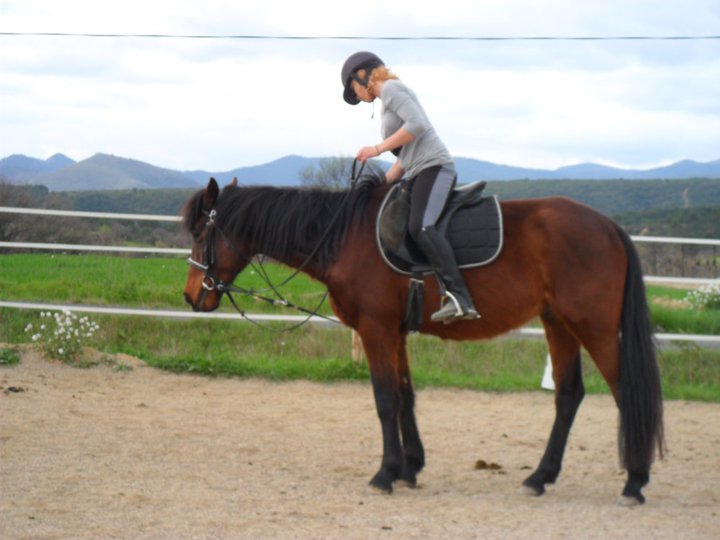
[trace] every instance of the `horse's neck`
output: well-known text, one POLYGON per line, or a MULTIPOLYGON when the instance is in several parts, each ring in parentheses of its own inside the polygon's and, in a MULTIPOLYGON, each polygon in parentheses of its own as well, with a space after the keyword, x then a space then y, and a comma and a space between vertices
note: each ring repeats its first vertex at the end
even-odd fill
POLYGON ((303 273, 316 280, 324 282, 325 269, 320 269, 316 262, 310 261, 305 257, 298 256, 288 256, 280 258, 272 257, 280 263, 292 269, 303 273))

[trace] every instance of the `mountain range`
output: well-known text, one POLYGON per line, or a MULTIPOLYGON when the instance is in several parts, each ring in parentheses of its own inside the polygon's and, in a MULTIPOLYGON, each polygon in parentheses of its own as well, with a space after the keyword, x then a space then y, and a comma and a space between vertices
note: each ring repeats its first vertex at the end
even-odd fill
MULTIPOLYGON (((243 184, 268 184, 282 186, 296 186, 300 184, 300 172, 310 167, 317 167, 319 163, 330 158, 315 158, 290 155, 261 165, 237 168, 229 171, 179 171, 160 167, 136 160, 99 153, 87 159, 77 162, 62 154, 56 154, 45 160, 16 154, 0 159, 0 179, 17 184, 43 185, 53 191, 105 190, 177 188, 197 188, 203 186, 212 175, 223 185, 235 177, 243 184)), ((644 170, 615 168, 591 163, 587 163, 563 167, 553 170, 521 168, 468 158, 455 159, 460 184, 478 180, 612 180, 616 179, 637 180, 703 178, 720 179, 720 159, 710 162, 680 161, 668 166, 644 170)), ((378 161, 381 167, 388 168, 390 163, 378 161)))

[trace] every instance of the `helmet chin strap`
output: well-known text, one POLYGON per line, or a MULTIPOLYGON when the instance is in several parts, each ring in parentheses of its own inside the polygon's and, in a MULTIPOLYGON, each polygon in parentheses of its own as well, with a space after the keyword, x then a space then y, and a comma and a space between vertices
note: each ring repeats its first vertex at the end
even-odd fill
POLYGON ((366 76, 363 78, 361 77, 355 72, 351 74, 351 79, 357 82, 368 91, 373 100, 371 101, 372 105, 371 119, 374 119, 375 107, 375 100, 377 97, 370 87, 369 84, 370 74, 369 70, 366 70, 366 76))
POLYGON ((367 88, 369 83, 370 74, 369 70, 365 70, 367 75, 363 78, 360 77, 356 71, 351 74, 351 78, 356 81, 364 87, 367 88))

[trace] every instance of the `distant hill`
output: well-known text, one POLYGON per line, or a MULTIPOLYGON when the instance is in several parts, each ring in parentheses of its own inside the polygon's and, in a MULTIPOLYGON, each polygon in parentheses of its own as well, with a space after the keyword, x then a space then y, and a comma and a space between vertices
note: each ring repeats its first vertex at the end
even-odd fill
POLYGON ((36 183, 31 180, 42 174, 55 171, 75 164, 75 161, 62 154, 58 153, 45 160, 38 159, 16 154, 7 157, 0 160, 0 178, 4 178, 16 183, 36 183))
POLYGON ((33 178, 32 183, 45 185, 52 191, 68 191, 94 189, 98 190, 107 189, 147 189, 168 188, 197 187, 196 183, 182 173, 168 169, 159 168, 140 161, 99 153, 87 159, 57 170, 39 175, 33 178))
MULTIPOLYGON (((18 155, 13 155, 0 160, 0 179, 19 184, 44 185, 52 191, 103 190, 178 188, 197 188, 203 186, 212 175, 223 185, 236 177, 243 184, 269 184, 281 186, 295 186, 300 184, 300 173, 309 167, 316 167, 328 157, 306 157, 291 155, 260 165, 213 172, 203 170, 183 171, 162 168, 139 161, 105 154, 98 154, 77 163, 60 153, 46 160, 18 155)), ((515 180, 636 180, 704 178, 720 179, 720 160, 703 163, 686 160, 664 167, 646 170, 622 169, 589 163, 563 167, 553 170, 531 169, 498 164, 474 159, 458 157, 456 163, 460 183, 482 180, 502 181, 515 180)), ((391 165, 388 161, 376 160, 377 164, 386 169, 391 165)))
POLYGON ((455 158, 458 174, 461 182, 467 182, 479 179, 488 180, 638 180, 664 179, 669 180, 692 178, 720 178, 720 160, 704 163, 687 160, 681 161, 668 166, 645 170, 633 169, 624 169, 589 163, 580 164, 562 167, 554 170, 532 169, 493 164, 488 162, 465 158, 455 158))
POLYGON ((316 166, 323 158, 312 158, 290 155, 262 165, 239 168, 224 172, 190 171, 185 171, 186 175, 194 180, 200 185, 205 185, 210 177, 214 177, 222 185, 231 181, 235 176, 241 184, 270 184, 280 186, 297 186, 300 182, 299 178, 300 172, 310 166, 316 166))

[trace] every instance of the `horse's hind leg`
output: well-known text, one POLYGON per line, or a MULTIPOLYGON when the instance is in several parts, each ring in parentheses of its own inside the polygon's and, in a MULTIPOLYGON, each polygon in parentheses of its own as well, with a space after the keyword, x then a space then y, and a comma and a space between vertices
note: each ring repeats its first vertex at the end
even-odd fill
MULTIPOLYGON (((620 377, 619 350, 617 342, 610 342, 606 340, 598 339, 593 341, 585 340, 584 344, 599 370, 605 379, 615 399, 616 404, 620 407, 620 377)), ((642 466, 633 468, 628 466, 628 477, 619 502, 622 506, 632 506, 643 503, 645 499, 642 493, 642 488, 648 484, 650 476, 650 462, 642 466)), ((619 434, 621 449, 624 444, 622 430, 619 434)))
POLYGON ((551 314, 545 314, 543 320, 553 365, 553 376, 555 384, 555 401, 556 415, 546 450, 537 469, 523 483, 525 492, 532 495, 542 495, 545 491, 545 485, 554 483, 560 472, 564 453, 570 430, 577 411, 585 393, 582 377, 579 343, 565 328, 561 322, 553 318, 551 314))

